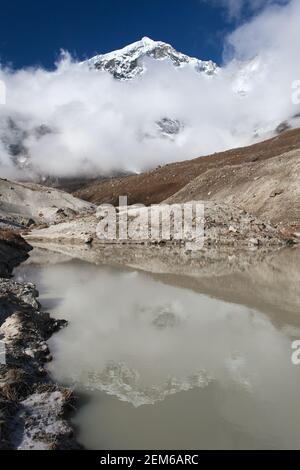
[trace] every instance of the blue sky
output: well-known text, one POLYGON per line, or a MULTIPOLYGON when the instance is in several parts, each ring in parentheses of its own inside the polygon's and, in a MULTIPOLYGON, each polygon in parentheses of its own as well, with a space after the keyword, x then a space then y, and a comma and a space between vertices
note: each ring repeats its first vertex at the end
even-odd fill
MULTIPOLYGON (((34 0, 15 0, 11 2, 1 2, 0 61, 5 64, 9 63, 15 68, 40 65, 51 69, 61 49, 67 50, 76 57, 82 59, 103 52, 114 50, 145 36, 171 43, 177 49, 190 55, 205 59, 213 59, 220 64, 222 57, 224 36, 240 22, 247 19, 249 11, 245 9, 243 18, 230 18, 227 10, 219 6, 223 0, 104 0, 87 0, 83 2, 67 0, 44 0, 43 2, 34 0)), ((231 0, 235 3, 247 3, 248 0, 231 0)), ((269 0, 261 0, 262 3, 269 0)))

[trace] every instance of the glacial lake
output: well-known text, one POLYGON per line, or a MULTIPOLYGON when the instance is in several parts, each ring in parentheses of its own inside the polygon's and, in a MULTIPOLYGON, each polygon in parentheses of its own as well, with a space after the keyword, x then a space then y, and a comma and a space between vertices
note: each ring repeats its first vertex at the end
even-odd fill
POLYGON ((15 271, 16 280, 34 281, 39 291, 41 305, 56 318, 67 319, 70 325, 51 338, 49 344, 54 360, 49 366, 53 379, 72 387, 86 398, 74 417, 79 442, 89 449, 200 449, 300 449, 300 367, 292 364, 292 341, 300 339, 299 264, 294 262, 300 251, 281 255, 282 259, 273 258, 271 263, 251 266, 243 271, 198 280, 184 275, 154 274, 131 268, 94 264, 49 253, 43 257, 34 255, 15 271))

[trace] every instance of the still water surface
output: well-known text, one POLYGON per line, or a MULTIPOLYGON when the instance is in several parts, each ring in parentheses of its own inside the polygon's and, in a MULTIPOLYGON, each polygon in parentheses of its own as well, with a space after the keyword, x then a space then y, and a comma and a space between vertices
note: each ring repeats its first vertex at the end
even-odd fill
POLYGON ((49 369, 55 379, 87 394, 88 399, 75 416, 74 420, 79 429, 79 441, 89 449, 273 449, 300 448, 300 368, 291 364, 291 325, 279 324, 271 316, 256 309, 189 289, 185 281, 184 286, 149 274, 127 269, 99 266, 72 260, 55 264, 25 264, 17 270, 16 278, 34 281, 40 292, 42 305, 56 317, 68 320, 70 325, 50 339, 50 347, 54 357, 49 369))

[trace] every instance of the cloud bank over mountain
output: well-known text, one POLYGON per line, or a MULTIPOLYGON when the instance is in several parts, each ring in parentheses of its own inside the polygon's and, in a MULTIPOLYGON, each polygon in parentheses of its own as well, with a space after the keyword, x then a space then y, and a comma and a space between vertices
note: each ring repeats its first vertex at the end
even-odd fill
POLYGON ((147 71, 131 80, 117 80, 109 72, 91 68, 90 63, 82 64, 75 63, 68 53, 64 53, 55 70, 31 69, 15 71, 2 67, 0 71, 0 78, 6 85, 6 105, 0 105, 0 176, 26 177, 34 175, 69 176, 105 174, 121 170, 138 172, 156 165, 199 156, 250 143, 258 133, 262 137, 284 120, 298 113, 298 109, 291 102, 292 82, 300 78, 298 32, 300 17, 300 2, 294 0, 283 6, 269 4, 265 10, 249 22, 236 29, 226 40, 226 64, 212 76, 199 72, 192 66, 175 67, 171 60, 156 60, 161 57, 143 55, 140 59, 147 71))

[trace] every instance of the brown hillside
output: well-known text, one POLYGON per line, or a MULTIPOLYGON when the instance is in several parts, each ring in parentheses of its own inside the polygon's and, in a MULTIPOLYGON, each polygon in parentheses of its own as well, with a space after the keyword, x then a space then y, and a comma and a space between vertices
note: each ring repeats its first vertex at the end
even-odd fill
POLYGON ((130 204, 142 203, 147 204, 159 203, 169 198, 179 191, 194 179, 204 174, 210 170, 218 170, 218 173, 222 173, 222 168, 227 167, 226 174, 230 173, 230 167, 238 165, 250 164, 254 167, 264 161, 275 157, 295 149, 300 149, 300 129, 294 129, 281 134, 271 139, 248 147, 235 149, 191 160, 167 165, 145 173, 106 181, 94 182, 75 192, 75 196, 97 204, 108 203, 117 205, 119 196, 127 196, 130 204))

